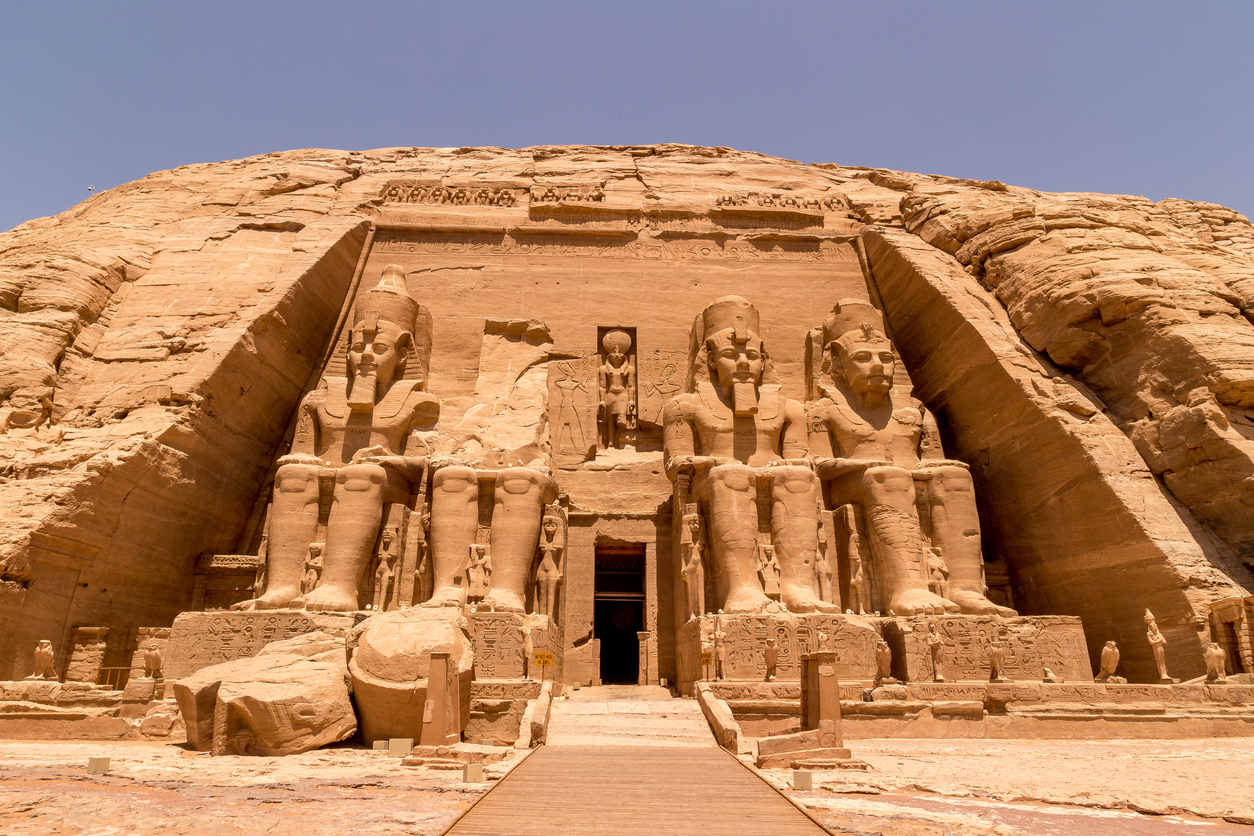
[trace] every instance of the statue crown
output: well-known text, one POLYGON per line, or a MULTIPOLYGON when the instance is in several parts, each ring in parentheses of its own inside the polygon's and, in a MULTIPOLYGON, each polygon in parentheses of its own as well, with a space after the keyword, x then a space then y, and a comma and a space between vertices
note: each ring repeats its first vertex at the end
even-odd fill
POLYGON ((406 286, 403 269, 398 265, 389 265, 384 268, 382 277, 377 285, 362 295, 354 313, 354 326, 370 321, 372 313, 375 317, 374 322, 383 321, 391 322, 404 332, 413 335, 419 311, 419 304, 410 294, 406 286))

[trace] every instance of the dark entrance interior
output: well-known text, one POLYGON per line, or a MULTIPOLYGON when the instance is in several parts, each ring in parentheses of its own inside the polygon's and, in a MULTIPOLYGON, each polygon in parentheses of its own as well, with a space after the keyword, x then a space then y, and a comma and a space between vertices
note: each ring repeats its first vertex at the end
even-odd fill
POLYGON ((600 642, 600 677, 603 684, 637 684, 639 675, 639 631, 643 630, 645 544, 597 545, 595 556, 594 615, 594 635, 600 642))

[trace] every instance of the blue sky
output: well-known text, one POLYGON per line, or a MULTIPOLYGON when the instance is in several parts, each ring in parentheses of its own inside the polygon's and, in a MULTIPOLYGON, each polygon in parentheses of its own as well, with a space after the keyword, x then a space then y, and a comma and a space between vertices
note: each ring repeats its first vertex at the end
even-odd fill
POLYGON ((1254 2, 859 2, 405 3, 361 2, 65 3, 10 3, 0 15, 0 229, 69 208, 89 194, 168 167, 304 147, 360 149, 388 146, 687 143, 728 146, 809 162, 829 162, 990 179, 1051 191, 1096 191, 1212 201, 1254 215, 1254 2))

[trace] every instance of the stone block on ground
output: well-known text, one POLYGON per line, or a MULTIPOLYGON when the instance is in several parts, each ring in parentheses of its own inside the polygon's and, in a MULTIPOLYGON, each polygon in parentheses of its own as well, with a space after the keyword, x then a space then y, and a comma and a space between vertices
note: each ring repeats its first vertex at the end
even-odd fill
POLYGON ((363 616, 356 613, 307 612, 300 610, 273 610, 234 612, 185 612, 175 619, 163 656, 163 673, 166 679, 184 678, 208 666, 253 656, 270 643, 316 632, 346 638, 353 627, 363 616))
POLYGON ((325 633, 315 632, 266 645, 256 656, 214 665, 173 683, 173 691, 186 726, 188 742, 197 748, 215 754, 287 755, 308 751, 349 737, 358 729, 349 695, 345 639, 325 633))
POLYGON ((349 644, 353 652, 349 666, 364 742, 370 746, 375 740, 406 737, 421 741, 428 694, 428 680, 433 652, 449 653, 449 689, 444 734, 455 739, 469 722, 471 683, 475 660, 468 624, 460 609, 445 607, 397 610, 370 616, 354 629, 349 644))

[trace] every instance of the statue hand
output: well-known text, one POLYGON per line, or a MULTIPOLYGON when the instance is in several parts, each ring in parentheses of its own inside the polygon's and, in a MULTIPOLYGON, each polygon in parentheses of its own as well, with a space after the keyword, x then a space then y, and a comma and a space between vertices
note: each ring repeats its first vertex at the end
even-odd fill
POLYGON ((823 479, 831 479, 851 473, 879 466, 889 466, 891 462, 879 460, 861 460, 841 458, 814 458, 814 465, 818 475, 823 479))
POLYGON ((280 466, 291 464, 300 464, 321 467, 325 466, 324 461, 316 456, 308 453, 290 453, 279 458, 277 463, 280 466))
POLYGON ((965 470, 969 470, 970 466, 966 463, 958 460, 940 459, 933 459, 931 460, 924 460, 920 461, 920 468, 927 468, 950 467, 958 467, 965 470))

